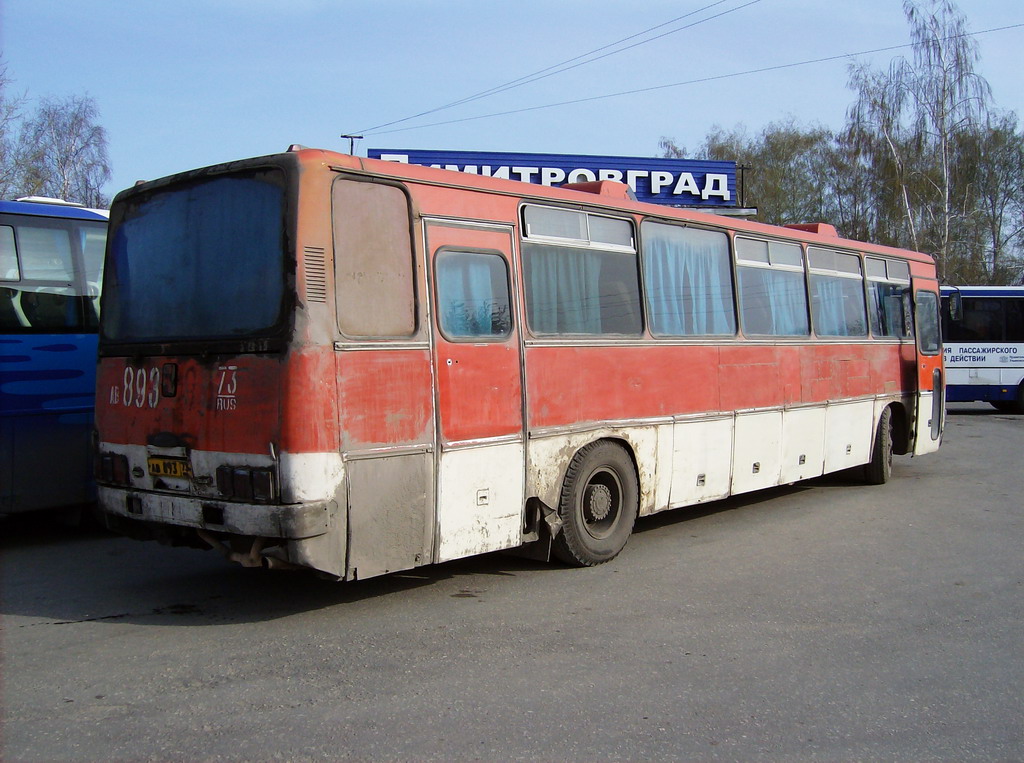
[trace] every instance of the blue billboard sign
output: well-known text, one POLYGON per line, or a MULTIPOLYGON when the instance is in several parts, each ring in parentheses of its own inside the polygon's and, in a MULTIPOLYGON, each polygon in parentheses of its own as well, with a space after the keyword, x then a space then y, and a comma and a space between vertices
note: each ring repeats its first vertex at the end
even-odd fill
POLYGON ((736 207, 736 162, 637 157, 627 157, 499 152, 418 150, 413 149, 369 149, 367 157, 452 170, 472 174, 521 181, 550 186, 559 186, 570 183, 610 180, 626 183, 640 201, 677 206, 736 207))

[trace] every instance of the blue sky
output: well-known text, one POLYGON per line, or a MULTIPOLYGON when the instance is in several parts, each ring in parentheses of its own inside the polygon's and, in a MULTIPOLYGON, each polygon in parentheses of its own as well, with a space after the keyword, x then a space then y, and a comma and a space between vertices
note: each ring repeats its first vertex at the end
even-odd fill
MULTIPOLYGON (((403 118, 494 87, 710 5, 716 0, 514 0, 0 0, 0 49, 15 91, 35 98, 86 94, 96 99, 108 137, 113 177, 106 190, 110 195, 135 182, 218 162, 280 151, 292 143, 348 151, 348 142, 338 136, 403 118)), ((730 129, 741 123, 754 133, 769 122, 791 118, 802 124, 841 125, 853 95, 846 87, 848 58, 834 61, 495 117, 366 136, 355 148, 422 148, 654 156, 664 135, 693 150, 716 124, 730 129)), ((687 21, 723 14, 699 25, 519 88, 394 127, 458 119, 864 51, 908 42, 909 34, 900 0, 727 0, 687 21)), ((1024 114, 1023 27, 978 36, 982 59, 977 70, 990 81, 996 106, 1024 114)), ((1022 0, 959 0, 972 32, 1024 23, 1022 0)), ((861 57, 880 67, 904 50, 861 57)), ((653 34, 683 26, 682 20, 653 34)))

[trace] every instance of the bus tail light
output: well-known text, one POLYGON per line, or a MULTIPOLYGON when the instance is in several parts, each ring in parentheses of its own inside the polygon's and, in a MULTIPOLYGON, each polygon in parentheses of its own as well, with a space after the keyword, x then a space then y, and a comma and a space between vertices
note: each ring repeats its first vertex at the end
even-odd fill
POLYGON ((276 498, 273 470, 266 468, 256 468, 222 465, 217 468, 216 477, 218 489, 222 496, 226 498, 264 503, 272 501, 276 498))
POLYGON ((172 398, 176 396, 177 388, 178 367, 177 363, 165 363, 162 368, 161 375, 161 396, 164 398, 172 398))
POLYGON ((102 482, 120 485, 130 485, 128 460, 126 456, 122 454, 110 453, 103 453, 100 458, 98 479, 102 482))

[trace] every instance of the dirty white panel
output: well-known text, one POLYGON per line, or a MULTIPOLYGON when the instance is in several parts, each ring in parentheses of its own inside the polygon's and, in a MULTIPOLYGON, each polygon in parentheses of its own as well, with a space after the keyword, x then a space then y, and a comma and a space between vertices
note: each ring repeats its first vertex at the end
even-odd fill
POLYGON ((781 411, 765 411, 739 414, 736 418, 733 469, 732 492, 736 494, 778 485, 781 472, 781 452, 783 415, 781 411))
POLYGON ((657 461, 654 473, 654 500, 650 510, 650 514, 670 507, 674 456, 673 444, 674 440, 674 424, 670 423, 657 427, 657 461))
POLYGON ((825 427, 826 416, 824 407, 794 409, 785 411, 783 422, 783 438, 781 471, 780 480, 783 484, 820 476, 824 471, 825 427))
POLYGON ((639 512, 641 516, 651 514, 663 507, 661 494, 667 496, 668 482, 668 474, 659 471, 660 464, 659 451, 662 439, 660 431, 671 427, 671 422, 662 425, 632 426, 617 428, 607 437, 624 440, 632 451, 638 468, 639 489, 639 512))
POLYGON ((875 426, 873 400, 847 403, 833 404, 826 409, 825 456, 825 469, 826 473, 864 464, 870 460, 871 445, 875 426))
POLYGON ((933 415, 943 416, 942 407, 932 391, 918 392, 917 411, 916 438, 914 450, 914 455, 921 455, 937 451, 941 442, 941 436, 937 439, 933 439, 931 435, 931 425, 933 415))
POLYGON ((282 452, 280 462, 282 493, 282 500, 287 503, 295 503, 304 501, 329 499, 335 495, 344 478, 344 467, 340 453, 294 453, 282 452))
POLYGON ((726 497, 731 488, 733 430, 733 418, 729 416, 711 420, 680 422, 675 423, 670 503, 674 507, 683 506, 726 497))
POLYGON ((349 553, 347 566, 351 577, 361 579, 393 571, 412 568, 429 561, 432 538, 432 512, 433 455, 428 453, 407 454, 360 459, 349 462, 348 539, 349 553))
POLYGON ((618 425, 596 428, 585 431, 530 437, 527 467, 527 495, 535 496, 552 508, 557 507, 566 471, 571 460, 578 450, 595 441, 605 439, 624 441, 624 446, 633 453, 637 464, 640 487, 640 515, 650 514, 667 507, 664 502, 668 499, 669 462, 671 458, 671 422, 667 419, 638 425, 618 425))
POLYGON ((529 440, 529 449, 526 474, 527 495, 539 497, 542 502, 553 508, 557 506, 566 467, 572 455, 581 445, 582 438, 574 438, 568 435, 557 435, 529 440))
POLYGON ((523 477, 524 449, 522 443, 517 442, 442 452, 439 476, 437 521, 438 530, 437 561, 445 561, 520 545, 524 510, 523 477))

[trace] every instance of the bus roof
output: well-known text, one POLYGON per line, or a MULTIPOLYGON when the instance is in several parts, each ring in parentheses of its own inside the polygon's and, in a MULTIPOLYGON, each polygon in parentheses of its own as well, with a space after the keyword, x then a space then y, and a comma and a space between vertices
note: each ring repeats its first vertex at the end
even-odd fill
POLYGON ((945 286, 941 287, 941 294, 945 296, 957 291, 963 295, 975 297, 1024 297, 1024 286, 994 286, 974 285, 972 286, 945 286))
MULTIPOLYGON (((560 201, 564 203, 601 205, 654 218, 670 219, 701 225, 715 224, 740 232, 785 238, 823 247, 837 247, 880 256, 893 256, 930 265, 935 261, 929 255, 909 250, 839 237, 832 226, 812 223, 792 227, 772 225, 716 215, 712 213, 658 205, 624 198, 625 193, 617 193, 610 186, 623 185, 609 182, 581 183, 578 188, 552 187, 423 166, 367 158, 325 150, 294 145, 286 152, 302 164, 326 165, 333 169, 393 178, 415 183, 476 190, 527 199, 560 201)), ((117 198, 133 193, 141 186, 143 190, 186 179, 192 179, 212 170, 218 173, 257 166, 261 163, 281 162, 282 154, 233 161, 207 168, 200 168, 146 182, 120 192, 117 198)))
POLYGON ((106 222, 109 216, 108 210, 90 209, 57 200, 50 200, 44 201, 33 199, 27 200, 0 200, 0 214, 17 214, 56 218, 88 220, 106 222))
POLYGON ((786 238, 824 247, 839 247, 856 250, 868 254, 896 256, 914 261, 932 263, 934 259, 925 253, 839 237, 830 224, 808 223, 792 226, 773 225, 717 215, 710 212, 666 206, 631 200, 613 191, 609 187, 623 184, 607 182, 581 183, 579 188, 545 186, 448 170, 359 157, 317 149, 302 149, 297 153, 314 152, 319 160, 341 169, 360 170, 412 181, 462 187, 514 195, 524 198, 544 198, 578 203, 603 204, 623 210, 654 217, 670 218, 697 224, 717 224, 742 232, 786 238))

